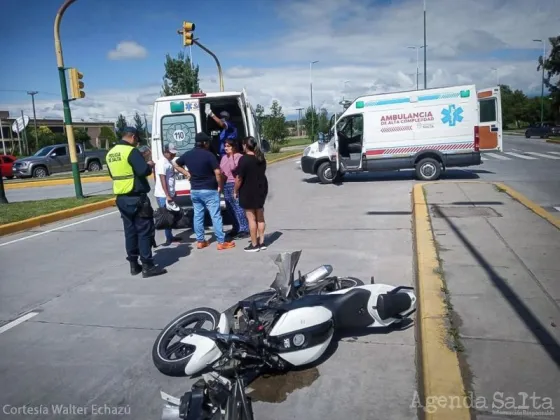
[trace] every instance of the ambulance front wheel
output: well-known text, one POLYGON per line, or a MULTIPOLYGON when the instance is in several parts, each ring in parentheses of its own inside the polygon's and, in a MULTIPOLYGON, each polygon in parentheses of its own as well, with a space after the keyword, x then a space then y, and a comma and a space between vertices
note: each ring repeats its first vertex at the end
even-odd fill
POLYGON ((327 161, 320 164, 317 170, 317 175, 319 179, 322 184, 326 184, 333 183, 336 174, 333 170, 331 162, 327 161))
POLYGON ((433 158, 424 158, 417 163, 416 168, 416 175, 417 179, 425 181, 437 180, 441 174, 441 162, 433 158))

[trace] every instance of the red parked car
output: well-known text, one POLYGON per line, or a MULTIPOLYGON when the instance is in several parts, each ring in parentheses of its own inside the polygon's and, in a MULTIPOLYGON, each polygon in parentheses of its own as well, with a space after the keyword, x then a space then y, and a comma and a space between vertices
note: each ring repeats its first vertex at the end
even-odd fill
POLYGON ((9 155, 0 155, 0 171, 1 175, 10 179, 14 178, 13 171, 13 164, 17 158, 15 156, 9 155))

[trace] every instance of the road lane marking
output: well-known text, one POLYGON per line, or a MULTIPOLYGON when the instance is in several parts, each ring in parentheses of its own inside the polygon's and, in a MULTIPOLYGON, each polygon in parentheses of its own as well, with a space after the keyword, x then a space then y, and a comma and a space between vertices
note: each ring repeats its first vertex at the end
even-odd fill
POLYGON ((483 156, 481 156, 481 160, 483 161, 487 161, 489 159, 483 156))
POLYGON ((519 154, 511 152, 503 152, 506 154, 520 158, 528 160, 537 160, 538 158, 533 157, 519 154))
POLYGON ((557 160, 560 159, 560 157, 548 155, 543 153, 533 152, 526 152, 526 153, 537 156, 542 157, 549 159, 553 159, 557 160))
POLYGON ((493 153, 486 153, 487 156, 490 156, 496 159, 503 160, 512 160, 511 158, 503 156, 499 154, 493 153))
POLYGON ((554 209, 558 211, 559 213, 560 211, 560 207, 554 207, 554 209))
POLYGON ((552 151, 551 151, 547 153, 558 155, 560 155, 560 152, 552 151))
POLYGON ((0 327, 0 334, 1 334, 24 322, 30 319, 39 314, 39 312, 30 312, 0 327))
POLYGON ((117 210, 90 218, 69 224, 61 226, 45 231, 41 232, 21 238, 16 239, 5 243, 0 243, 0 247, 1 247, 22 241, 29 239, 49 233, 62 229, 74 226, 83 223, 94 220, 113 214, 120 212, 117 210))

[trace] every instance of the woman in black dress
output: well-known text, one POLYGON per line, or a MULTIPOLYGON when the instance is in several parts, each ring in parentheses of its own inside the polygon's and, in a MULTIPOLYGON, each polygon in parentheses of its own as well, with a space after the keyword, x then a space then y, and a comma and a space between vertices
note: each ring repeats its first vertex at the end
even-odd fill
POLYGON ((234 196, 239 198, 239 204, 245 210, 249 225, 251 243, 243 249, 248 252, 256 252, 267 248, 264 241, 265 231, 264 206, 268 192, 268 183, 266 175, 266 160, 256 141, 253 137, 248 137, 243 140, 243 146, 245 154, 240 158, 236 172, 236 178, 234 190, 234 196))

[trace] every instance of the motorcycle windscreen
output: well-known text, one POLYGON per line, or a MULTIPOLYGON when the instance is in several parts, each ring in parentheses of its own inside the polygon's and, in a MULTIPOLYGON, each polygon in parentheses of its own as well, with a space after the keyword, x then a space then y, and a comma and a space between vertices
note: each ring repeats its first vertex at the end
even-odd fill
POLYGON ((298 251, 281 253, 273 257, 273 261, 279 270, 274 281, 271 286, 277 293, 283 297, 287 297, 294 278, 294 272, 300 257, 302 250, 298 251))

